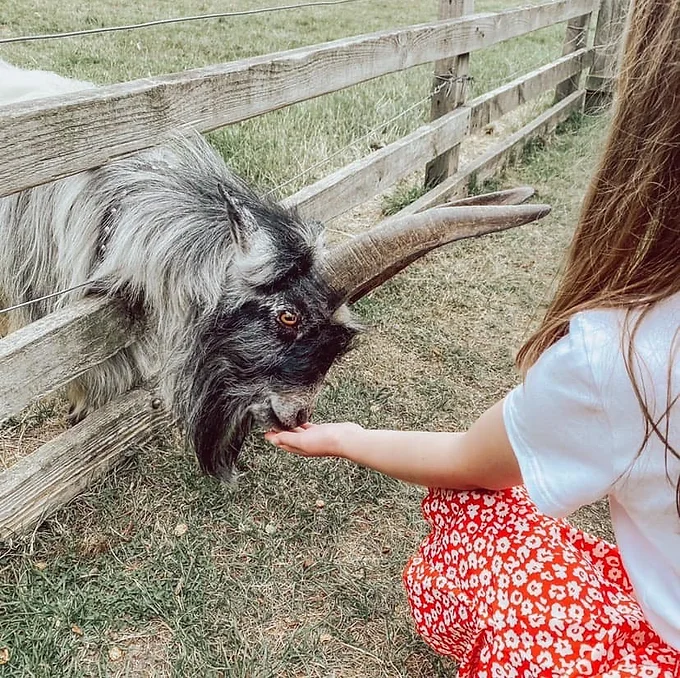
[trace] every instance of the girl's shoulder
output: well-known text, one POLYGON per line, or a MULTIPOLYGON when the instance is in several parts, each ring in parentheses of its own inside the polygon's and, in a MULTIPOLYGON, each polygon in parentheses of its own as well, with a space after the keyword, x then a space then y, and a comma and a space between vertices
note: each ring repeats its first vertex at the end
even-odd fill
POLYGON ((669 367, 680 370, 680 294, 675 294, 657 303, 643 314, 641 309, 628 310, 619 308, 597 309, 580 312, 571 318, 569 331, 573 345, 584 353, 597 381, 602 381, 606 376, 608 381, 619 378, 629 381, 627 358, 632 343, 634 362, 638 367, 644 365, 644 372, 653 379, 657 371, 667 378, 669 367))

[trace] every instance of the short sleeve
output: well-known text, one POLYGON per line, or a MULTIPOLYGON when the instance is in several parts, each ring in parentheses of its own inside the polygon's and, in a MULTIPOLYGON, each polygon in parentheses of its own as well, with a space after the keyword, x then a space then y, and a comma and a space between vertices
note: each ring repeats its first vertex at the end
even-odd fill
POLYGON ((572 320, 569 333, 544 352, 537 362, 530 368, 523 383, 508 394, 503 404, 503 415, 506 431, 519 465, 527 491, 540 510, 555 517, 566 516, 581 506, 606 496, 620 472, 612 458, 612 430, 605 414, 599 390, 594 380, 582 328, 572 320))

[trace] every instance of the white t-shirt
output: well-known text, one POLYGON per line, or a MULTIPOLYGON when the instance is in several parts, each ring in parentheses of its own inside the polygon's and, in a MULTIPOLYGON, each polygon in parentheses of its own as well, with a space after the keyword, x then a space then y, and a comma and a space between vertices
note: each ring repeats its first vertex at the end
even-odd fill
MULTIPOLYGON (((529 370, 524 383, 509 393, 504 402, 504 420, 507 433, 517 458, 528 493, 541 511, 555 517, 564 517, 583 506, 607 495, 618 546, 640 605, 653 629, 671 646, 680 651, 680 520, 676 507, 676 484, 680 475, 680 461, 670 453, 654 433, 643 446, 645 430, 644 419, 627 372, 622 349, 622 338, 627 336, 624 310, 598 310, 579 313, 572 318, 568 335, 549 348, 529 370)), ((643 320, 634 342, 637 358, 635 374, 649 409, 657 420, 668 405, 669 365, 672 357, 670 400, 680 393, 680 293, 658 303, 643 320)), ((672 408, 667 436, 672 447, 680 453, 680 399, 672 408)), ((666 433, 666 419, 661 420, 661 430, 666 433)))

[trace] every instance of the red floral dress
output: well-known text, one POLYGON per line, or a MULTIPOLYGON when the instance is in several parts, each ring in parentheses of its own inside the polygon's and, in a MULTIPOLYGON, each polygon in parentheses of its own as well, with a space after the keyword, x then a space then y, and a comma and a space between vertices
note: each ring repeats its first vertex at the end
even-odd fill
POLYGON ((605 678, 680 678, 680 653, 666 644, 648 624, 635 598, 616 547, 538 511, 521 486, 500 492, 431 490, 423 502, 423 513, 432 530, 404 570, 404 582, 418 631, 433 649, 460 662, 459 678, 516 678, 598 676, 605 678))

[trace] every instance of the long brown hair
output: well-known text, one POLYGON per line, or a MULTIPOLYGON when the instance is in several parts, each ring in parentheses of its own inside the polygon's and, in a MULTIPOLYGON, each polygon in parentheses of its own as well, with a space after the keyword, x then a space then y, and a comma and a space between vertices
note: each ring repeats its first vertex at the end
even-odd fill
MULTIPOLYGON (((633 343, 637 327, 654 303, 680 291, 680 0, 633 0, 618 82, 618 91, 608 137, 600 163, 587 192, 560 284, 539 328, 520 349, 515 362, 524 374, 546 349, 567 333, 570 318, 579 311, 596 308, 643 309, 628 337, 629 349, 625 351, 626 365, 646 420, 645 443, 652 434, 659 435, 668 452, 679 458, 680 454, 669 445, 667 432, 670 410, 676 399, 669 393, 663 419, 650 415, 641 384, 635 379, 633 343)), ((680 514, 680 480, 675 500, 680 514)))

